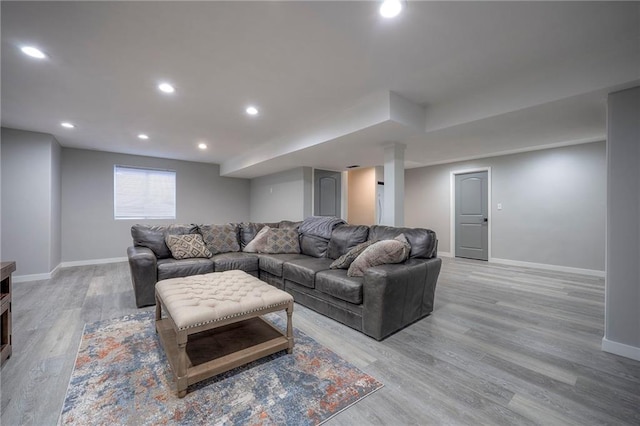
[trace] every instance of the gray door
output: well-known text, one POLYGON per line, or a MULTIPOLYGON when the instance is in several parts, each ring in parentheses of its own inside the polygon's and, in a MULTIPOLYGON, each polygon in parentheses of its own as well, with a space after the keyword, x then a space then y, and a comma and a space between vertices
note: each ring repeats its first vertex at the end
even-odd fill
POLYGON ((316 169, 314 172, 314 215, 319 216, 331 216, 340 217, 341 213, 341 173, 332 171, 320 170, 316 169))
POLYGON ((455 175, 455 256, 488 261, 488 173, 485 171, 455 175))

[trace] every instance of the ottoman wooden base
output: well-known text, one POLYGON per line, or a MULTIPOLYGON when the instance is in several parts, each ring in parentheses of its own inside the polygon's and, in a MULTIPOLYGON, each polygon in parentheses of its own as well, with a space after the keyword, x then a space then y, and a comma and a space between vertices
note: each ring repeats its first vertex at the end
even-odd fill
POLYGON ((294 346, 292 325, 293 299, 286 300, 289 296, 286 292, 284 303, 255 310, 226 318, 218 319, 184 328, 177 327, 172 315, 171 303, 166 305, 156 289, 156 328, 176 379, 178 396, 182 398, 186 395, 188 386, 263 357, 285 349, 290 354, 294 346), (260 315, 285 309, 287 313, 287 330, 285 334, 260 317, 260 315), (162 319, 162 307, 168 316, 162 319))

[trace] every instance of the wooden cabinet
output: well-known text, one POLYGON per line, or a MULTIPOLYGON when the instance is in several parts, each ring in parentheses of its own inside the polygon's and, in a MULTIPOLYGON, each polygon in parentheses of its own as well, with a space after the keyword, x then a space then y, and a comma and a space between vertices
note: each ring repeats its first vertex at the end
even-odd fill
POLYGON ((4 364, 7 359, 11 356, 12 347, 11 312, 11 275, 16 269, 16 262, 0 262, 0 365, 4 364))

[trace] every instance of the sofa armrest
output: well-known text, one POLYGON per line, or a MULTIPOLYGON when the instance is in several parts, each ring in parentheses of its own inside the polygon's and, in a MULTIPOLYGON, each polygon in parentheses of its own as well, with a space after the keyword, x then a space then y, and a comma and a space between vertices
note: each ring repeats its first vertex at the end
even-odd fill
POLYGON ((379 340, 432 312, 436 284, 442 262, 439 257, 429 259, 411 259, 401 264, 388 264, 370 268, 365 271, 363 289, 363 332, 372 337, 379 340))
POLYGON ((157 260, 153 251, 149 248, 138 246, 132 246, 127 249, 127 254, 130 268, 132 283, 134 291, 136 304, 138 308, 155 304, 155 284, 157 281, 157 260))

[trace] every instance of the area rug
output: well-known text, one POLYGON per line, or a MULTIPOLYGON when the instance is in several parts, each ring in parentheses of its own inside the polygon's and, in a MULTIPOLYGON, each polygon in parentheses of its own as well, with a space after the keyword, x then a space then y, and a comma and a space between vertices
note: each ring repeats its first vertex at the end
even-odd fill
MULTIPOLYGON (((320 424, 383 386, 380 382, 366 374, 299 330, 294 330, 295 346, 291 355, 283 351, 189 387, 186 398, 178 399, 169 364, 155 332, 153 312, 142 312, 120 318, 86 325, 58 424, 106 425, 123 424, 256 425, 273 424, 310 425, 320 424)), ((284 331, 285 321, 276 314, 270 314, 264 317, 284 331)))

